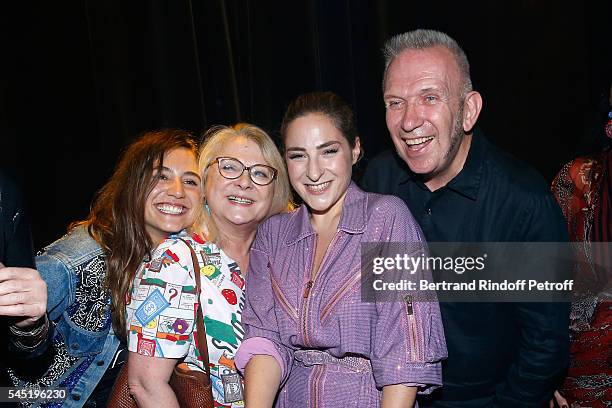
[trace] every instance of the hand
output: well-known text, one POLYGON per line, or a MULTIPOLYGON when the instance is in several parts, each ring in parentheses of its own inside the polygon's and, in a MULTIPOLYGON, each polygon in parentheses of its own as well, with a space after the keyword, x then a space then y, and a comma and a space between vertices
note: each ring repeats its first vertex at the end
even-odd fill
POLYGON ((39 319, 45 315, 47 303, 47 286, 44 280, 40 276, 37 270, 28 268, 18 267, 6 267, 0 262, 0 315, 7 316, 12 316, 17 318, 14 325, 20 329, 27 329, 35 325, 39 319))
POLYGON ((550 400, 549 405, 550 408, 556 408, 554 407, 565 408, 570 408, 570 406, 567 400, 560 394, 558 390, 557 389, 554 393, 553 398, 550 400))

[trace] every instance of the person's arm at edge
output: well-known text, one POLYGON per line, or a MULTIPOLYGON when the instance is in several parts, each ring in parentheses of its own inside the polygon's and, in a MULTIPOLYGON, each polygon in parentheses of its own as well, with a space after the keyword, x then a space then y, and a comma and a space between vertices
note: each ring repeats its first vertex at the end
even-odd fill
POLYGON ((292 350, 281 342, 277 321, 275 295, 272 288, 272 279, 269 268, 269 246, 274 245, 270 237, 274 235, 269 232, 270 226, 267 222, 260 226, 250 252, 249 269, 246 278, 246 299, 242 317, 242 322, 246 332, 246 339, 239 348, 235 357, 235 362, 239 371, 245 374, 246 396, 245 401, 249 407, 256 407, 265 406, 272 403, 279 389, 287 379, 290 373, 293 356, 292 350), (264 369, 269 369, 272 374, 261 376, 256 375, 264 369), (260 391, 265 388, 267 390, 265 395, 260 391), (271 403, 268 394, 273 394, 271 403), (254 359, 254 365, 247 369, 254 359))
MULTIPOLYGON (((428 297, 433 295, 429 294, 423 300, 416 296, 409 310, 403 301, 389 301, 385 299, 376 303, 379 317, 376 337, 378 345, 374 354, 378 359, 372 361, 376 382, 383 390, 381 403, 383 408, 414 406, 417 393, 427 394, 442 385, 441 370, 441 361, 447 357, 445 342, 438 303, 428 297), (414 351, 404 358, 404 365, 398 373, 393 364, 381 363, 385 360, 398 361, 397 350, 410 350, 414 351), (386 333, 396 332, 399 327, 405 338, 395 338, 396 343, 390 342, 386 333), (422 327, 429 324, 429 328, 409 334, 415 327, 408 324, 409 315, 414 319, 416 327, 422 327), (404 341, 406 345, 400 345, 399 341, 404 341)), ((419 243, 415 250, 419 252, 427 250, 422 232, 402 200, 396 197, 384 197, 384 204, 378 204, 379 210, 385 215, 384 236, 389 236, 389 242, 419 243), (409 225, 414 228, 398 228, 399 225, 409 225)), ((415 276, 422 277, 424 273, 431 281, 431 272, 420 269, 415 276)))
POLYGON ((142 408, 151 407, 166 407, 168 408, 179 407, 176 397, 169 383, 170 378, 177 361, 177 359, 146 356, 130 351, 127 362, 128 366, 128 383, 130 392, 134 397, 138 406, 142 408))
MULTIPOLYGON (((503 387, 497 389, 497 403, 502 407, 516 407, 528 404, 547 404, 562 378, 569 360, 569 303, 558 302, 540 303, 527 302, 514 304, 516 320, 521 331, 521 342, 517 356, 518 360, 510 367, 503 387)), ((531 197, 532 203, 525 209, 526 217, 524 237, 526 242, 568 242, 568 236, 561 210, 551 194, 544 197, 531 197)))
POLYGON ((402 385, 404 384, 398 384, 394 385, 388 385, 383 387, 381 406, 381 408, 402 408, 414 406, 416 399, 417 391, 417 387, 402 385))
MULTIPOLYGON (((47 298, 47 289, 45 283, 35 269, 34 250, 30 226, 30 220, 25 208, 25 201, 21 190, 13 181, 0 172, 0 182, 2 186, 4 211, 8 211, 10 229, 6 232, 10 235, 5 238, 5 257, 2 261, 8 266, 4 271, 12 276, 13 283, 3 279, 3 283, 10 285, 18 285, 20 293, 13 292, 9 297, 17 295, 20 299, 13 298, 1 304, 11 309, 8 314, 17 317, 7 331, 8 342, 4 343, 8 352, 3 359, 15 367, 21 365, 20 360, 38 358, 46 352, 53 336, 53 328, 46 314, 47 298)), ((32 365, 38 361, 32 361, 27 364, 32 365)), ((45 365, 41 362, 34 366, 45 365)), ((5 267, 0 263, 0 268, 5 267)))
POLYGON ((45 282, 40 276, 37 270, 29 268, 15 267, 4 267, 0 262, 0 313, 5 316, 12 316, 14 323, 8 327, 8 352, 5 358, 8 364, 18 370, 21 365, 20 360, 32 360, 32 364, 28 363, 28 371, 35 366, 44 365, 41 359, 38 365, 33 360, 45 354, 51 342, 53 334, 53 327, 46 314, 47 300, 47 287, 45 282))
POLYGON ((245 375, 245 404, 250 408, 268 408, 272 407, 281 382, 281 368, 274 357, 267 355, 254 355, 249 361, 244 371, 245 375))

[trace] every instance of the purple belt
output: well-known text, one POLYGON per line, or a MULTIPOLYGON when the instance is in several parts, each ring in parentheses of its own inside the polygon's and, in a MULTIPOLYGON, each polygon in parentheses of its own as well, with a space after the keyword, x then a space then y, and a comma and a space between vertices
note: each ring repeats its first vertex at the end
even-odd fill
POLYGON ((316 350, 296 350, 294 353, 294 360, 302 365, 306 367, 316 365, 331 364, 341 366, 356 372, 371 372, 372 368, 370 360, 362 357, 350 356, 341 358, 337 358, 324 351, 316 350))

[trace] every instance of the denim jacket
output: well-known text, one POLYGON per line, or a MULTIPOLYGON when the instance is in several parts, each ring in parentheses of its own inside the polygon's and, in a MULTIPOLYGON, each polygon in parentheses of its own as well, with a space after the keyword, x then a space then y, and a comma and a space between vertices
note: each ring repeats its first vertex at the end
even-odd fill
POLYGON ((32 406, 57 407, 81 407, 85 403, 111 363, 120 343, 112 329, 110 307, 110 296, 103 288, 106 271, 105 255, 102 249, 88 233, 86 227, 78 226, 60 239, 48 246, 36 259, 37 269, 47 284, 48 292, 48 313, 55 326, 55 333, 50 347, 53 347, 53 360, 47 372, 40 378, 29 382, 18 379, 13 372, 9 374, 16 385, 30 385, 34 383, 41 386, 54 388, 66 387, 68 396, 64 402, 46 403, 37 402, 32 406))

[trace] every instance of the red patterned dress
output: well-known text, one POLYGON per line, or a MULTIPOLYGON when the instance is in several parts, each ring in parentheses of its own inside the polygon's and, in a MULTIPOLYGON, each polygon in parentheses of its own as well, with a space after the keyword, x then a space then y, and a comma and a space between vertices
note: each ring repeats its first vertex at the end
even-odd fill
POLYGON ((553 181, 552 190, 563 211, 569 230, 570 240, 585 243, 581 246, 584 267, 580 269, 576 285, 582 285, 582 295, 573 301, 570 315, 571 351, 570 365, 567 377, 560 391, 572 407, 612 407, 612 302, 610 302, 609 284, 604 284, 610 274, 610 270, 598 271, 596 265, 610 265, 610 245, 593 244, 612 241, 612 149, 608 148, 602 153, 589 157, 580 157, 566 164, 553 181), (600 292, 594 293, 587 288, 604 287, 600 292))

